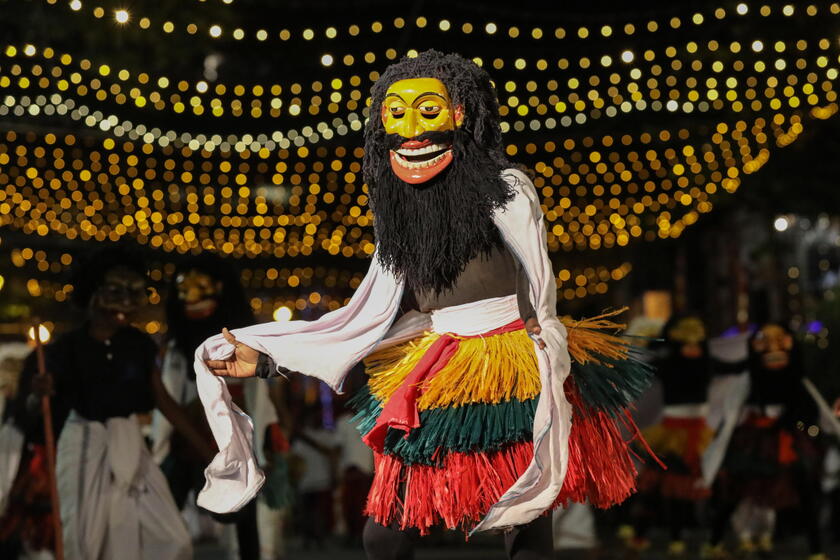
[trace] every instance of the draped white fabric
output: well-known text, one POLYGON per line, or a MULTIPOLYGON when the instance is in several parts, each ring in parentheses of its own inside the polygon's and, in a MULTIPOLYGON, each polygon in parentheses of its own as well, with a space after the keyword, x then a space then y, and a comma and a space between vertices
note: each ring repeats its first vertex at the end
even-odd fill
MULTIPOLYGON (((265 464, 264 447, 266 428, 270 425, 278 422, 277 412, 271 401, 267 384, 257 379, 240 380, 244 385, 243 391, 245 400, 245 405, 256 425, 254 450, 259 464, 265 464)), ((190 378, 188 369, 192 365, 172 341, 168 345, 161 369, 161 379, 170 396, 180 405, 187 405, 197 398, 196 382, 190 378)), ((152 456, 159 466, 169 453, 173 426, 159 410, 153 410, 151 435, 152 445, 152 456)))
POLYGON ((0 516, 5 510, 9 497, 10 490, 17 475, 23 451, 24 437, 22 433, 10 421, 0 425, 0 516))
POLYGON ((58 441, 56 471, 66 560, 186 560, 193 557, 190 536, 171 495, 166 480, 145 446, 136 417, 110 419, 105 423, 84 420, 72 412, 63 429, 58 441))

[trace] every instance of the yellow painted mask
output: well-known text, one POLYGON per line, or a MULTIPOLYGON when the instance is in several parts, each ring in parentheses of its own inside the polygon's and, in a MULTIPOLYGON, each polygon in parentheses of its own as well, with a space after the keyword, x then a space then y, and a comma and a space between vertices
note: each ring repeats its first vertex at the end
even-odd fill
POLYGON ((385 131, 388 135, 397 135, 405 140, 395 149, 390 150, 390 160, 392 169, 397 177, 409 184, 418 184, 428 181, 441 172, 452 162, 452 143, 433 143, 430 139, 420 140, 416 139, 427 132, 451 132, 463 124, 464 112, 462 106, 453 106, 446 87, 440 80, 433 78, 414 78, 397 81, 388 88, 381 110, 381 116, 385 131))
POLYGON ((218 306, 218 297, 222 288, 220 283, 216 281, 209 275, 199 270, 191 269, 178 275, 175 280, 175 287, 177 291, 179 300, 183 302, 186 316, 191 319, 196 320, 206 318, 213 314, 218 306))
POLYGON ((680 348, 680 352, 683 357, 689 359, 697 359, 703 356, 703 344, 706 339, 706 333, 704 324, 698 317, 687 317, 678 321, 666 334, 670 340, 681 344, 680 348))
POLYGON ((775 324, 766 324, 757 332, 752 341, 752 349, 760 355, 763 365, 768 369, 775 370, 782 369, 788 366, 790 362, 790 353, 793 348, 793 337, 782 327, 775 324))

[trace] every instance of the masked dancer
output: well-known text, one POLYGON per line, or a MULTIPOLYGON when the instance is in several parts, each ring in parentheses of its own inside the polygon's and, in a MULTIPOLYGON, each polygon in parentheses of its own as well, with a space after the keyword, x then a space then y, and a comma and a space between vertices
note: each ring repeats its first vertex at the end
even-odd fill
POLYGON ((460 56, 428 51, 390 66, 373 87, 370 119, 365 130, 364 178, 368 186, 377 242, 369 271, 347 306, 312 320, 259 325, 211 337, 196 353, 199 392, 221 450, 207 470, 207 483, 198 500, 208 508, 237 508, 255 492, 263 479, 245 450, 250 427, 233 407, 221 376, 241 377, 293 371, 317 377, 339 392, 352 365, 365 358, 370 382, 355 399, 363 439, 375 454, 375 474, 365 510, 369 518, 362 538, 369 559, 410 558, 415 538, 437 524, 470 532, 503 529, 509 558, 552 558, 551 509, 574 500, 605 508, 623 500, 635 489, 635 469, 618 424, 629 420, 624 410, 649 381, 649 370, 630 357, 628 344, 612 335, 615 325, 605 318, 583 322, 557 319, 556 281, 548 253, 540 199, 528 176, 505 159, 496 96, 487 72, 460 56), (416 308, 397 319, 402 305, 416 308))

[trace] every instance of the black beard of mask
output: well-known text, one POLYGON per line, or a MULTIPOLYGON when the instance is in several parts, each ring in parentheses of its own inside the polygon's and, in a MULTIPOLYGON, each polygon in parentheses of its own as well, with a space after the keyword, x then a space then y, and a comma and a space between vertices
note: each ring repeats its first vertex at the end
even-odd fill
POLYGON ((368 168, 371 205, 374 215, 379 260, 384 267, 407 281, 411 288, 438 294, 452 287, 468 262, 480 254, 488 254, 501 243, 500 235, 492 220, 493 212, 512 198, 513 192, 499 174, 506 166, 475 144, 469 132, 461 128, 446 133, 427 133, 416 138, 421 141, 427 138, 436 143, 452 141, 453 160, 447 168, 428 182, 415 185, 408 184, 396 177, 391 168, 388 150, 408 140, 396 135, 378 135, 378 140, 368 139, 366 164, 368 168))

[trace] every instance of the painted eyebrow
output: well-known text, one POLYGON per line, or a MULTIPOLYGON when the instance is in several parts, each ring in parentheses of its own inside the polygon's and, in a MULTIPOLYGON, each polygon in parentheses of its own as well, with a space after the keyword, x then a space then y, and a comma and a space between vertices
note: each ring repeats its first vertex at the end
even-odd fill
POLYGON ((425 92, 419 95, 418 95, 416 99, 422 98, 429 95, 438 97, 439 98, 445 102, 447 101, 443 96, 438 93, 434 92, 425 92))
POLYGON ((405 101, 399 94, 395 93, 389 93, 387 94, 386 95, 386 99, 390 97, 395 97, 401 101, 403 101, 405 104, 405 101))

